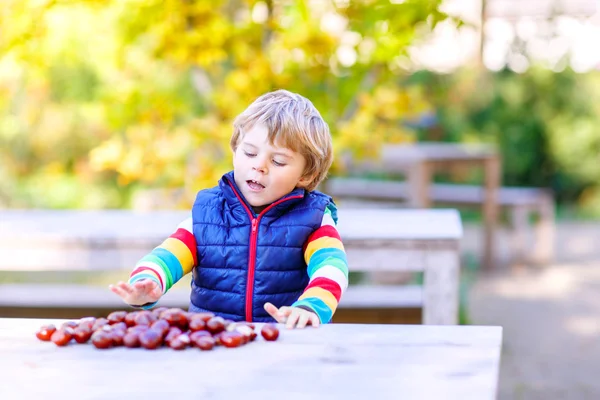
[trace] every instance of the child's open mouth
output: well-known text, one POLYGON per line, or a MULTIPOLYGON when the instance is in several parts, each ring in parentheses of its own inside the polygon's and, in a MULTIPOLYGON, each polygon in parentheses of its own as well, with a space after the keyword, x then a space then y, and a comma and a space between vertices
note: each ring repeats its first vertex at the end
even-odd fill
POLYGON ((246 180, 247 184, 250 189, 251 190, 256 192, 261 191, 265 188, 265 186, 256 181, 252 180, 246 180))

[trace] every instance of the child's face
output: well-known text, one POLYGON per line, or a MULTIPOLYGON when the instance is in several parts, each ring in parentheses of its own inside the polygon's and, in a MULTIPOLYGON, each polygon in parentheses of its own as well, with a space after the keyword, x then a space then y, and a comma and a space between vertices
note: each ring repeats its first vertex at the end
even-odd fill
POLYGON ((250 205, 256 207, 267 205, 289 193, 297 187, 302 187, 309 183, 309 179, 302 176, 307 162, 302 155, 287 148, 279 147, 269 143, 267 126, 260 124, 256 124, 241 136, 233 158, 235 182, 250 205))

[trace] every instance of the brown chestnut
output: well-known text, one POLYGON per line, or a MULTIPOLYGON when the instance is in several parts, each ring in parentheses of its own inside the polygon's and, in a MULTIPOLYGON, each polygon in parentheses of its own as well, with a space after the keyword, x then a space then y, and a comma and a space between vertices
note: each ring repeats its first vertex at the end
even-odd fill
POLYGON ((140 346, 140 342, 139 337, 140 333, 132 332, 127 332, 123 337, 123 345, 129 348, 135 348, 140 346))
POLYGON ((206 336, 202 336, 197 338, 197 339, 193 341, 194 346, 204 351, 213 349, 215 345, 215 341, 212 337, 206 336))
POLYGON ((276 341, 279 335, 279 330, 274 324, 268 323, 263 326, 261 330, 261 334, 264 339, 268 341, 276 341))
POLYGON ((124 320, 128 327, 136 326, 135 319, 135 318, 139 312, 140 311, 132 311, 127 314, 124 320))
POLYGON ((78 322, 72 321, 66 321, 61 325, 60 329, 63 329, 69 327, 73 329, 77 327, 78 326, 78 322))
POLYGON ((183 310, 176 308, 172 308, 165 311, 160 314, 160 318, 165 320, 172 326, 176 326, 183 330, 187 330, 188 324, 188 319, 185 312, 183 310))
POLYGON ((84 317, 86 318, 82 318, 79 320, 78 327, 79 327, 88 328, 86 329, 92 330, 94 324, 96 320, 96 318, 94 317, 84 317))
POLYGON ((75 329, 73 335, 74 338, 77 343, 82 344, 87 342, 91 337, 93 332, 92 332, 91 328, 87 328, 84 324, 84 326, 80 326, 76 328, 75 329))
POLYGON ((206 322, 202 319, 197 317, 196 318, 192 318, 189 323, 189 330, 194 331, 196 331, 205 330, 206 326, 206 322))
POLYGON ((213 334, 216 334, 223 331, 225 328, 225 321, 223 318, 219 316, 215 316, 206 322, 206 329, 213 334))
POLYGON ((71 340, 73 336, 73 332, 72 328, 68 327, 64 328, 66 329, 60 329, 54 332, 51 337, 51 341, 57 345, 58 346, 66 346, 71 340))
POLYGON ((160 317, 161 313, 167 310, 168 310, 168 308, 163 306, 159 307, 158 307, 151 310, 152 314, 158 319, 160 319, 160 317))
POLYGON ((220 337, 220 341, 223 346, 230 348, 238 347, 242 345, 244 340, 242 334, 236 331, 232 331, 230 332, 223 332, 220 337))
POLYGON ((108 320, 105 318, 97 318, 92 327, 92 331, 96 331, 100 329, 104 326, 108 325, 108 320))
POLYGON ((165 343, 167 343, 168 345, 169 342, 183 333, 181 329, 175 326, 171 327, 164 338, 165 343))
POLYGON ((162 332, 162 336, 165 337, 168 332, 170 328, 169 324, 166 320, 160 319, 158 320, 157 320, 151 324, 151 328, 159 331, 162 332))
POLYGON ((182 334, 177 337, 176 337, 169 342, 169 347, 176 350, 182 350, 189 346, 191 342, 190 337, 186 334, 182 334))
POLYGON ((115 324, 120 322, 124 322, 125 319, 128 313, 125 311, 114 311, 107 316, 107 319, 110 325, 115 324))
POLYGON ((102 330, 98 330, 92 334, 91 339, 92 343, 96 348, 101 349, 106 349, 112 347, 113 341, 110 332, 102 330))
POLYGON ((197 313, 189 313, 191 314, 189 317, 190 321, 197 318, 201 319, 205 322, 209 322, 207 321, 216 316, 214 315, 216 314, 209 312, 201 312, 197 313))
POLYGON ((139 337, 140 343, 144 348, 153 350, 162 345, 162 332, 152 329, 148 329, 140 334, 139 337))
POLYGON ((138 325, 150 325, 156 320, 155 317, 150 311, 145 310, 143 311, 139 311, 136 315, 134 319, 135 324, 138 325))
POLYGON ((55 326, 52 324, 48 324, 50 325, 45 325, 40 328, 36 333, 37 338, 43 341, 50 341, 51 339, 52 334, 57 330, 55 326))
POLYGON ((192 331, 189 336, 191 340, 195 340, 201 337, 211 337, 212 339, 212 335, 207 331, 192 331))

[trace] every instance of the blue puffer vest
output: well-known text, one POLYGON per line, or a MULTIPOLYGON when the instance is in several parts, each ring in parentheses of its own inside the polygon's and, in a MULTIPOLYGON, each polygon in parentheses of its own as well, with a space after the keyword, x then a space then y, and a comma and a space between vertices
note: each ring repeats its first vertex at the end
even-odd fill
POLYGON ((297 189, 273 203, 260 213, 256 215, 235 184, 233 171, 223 176, 216 187, 200 191, 197 195, 192 211, 193 231, 197 244, 198 267, 193 270, 190 311, 209 311, 226 318, 236 321, 244 320, 262 322, 274 321, 263 309, 264 302, 270 302, 279 307, 292 304, 301 295, 309 280, 303 254, 303 246, 308 238, 321 224, 324 211, 331 198, 317 191, 308 192, 303 189, 297 189))

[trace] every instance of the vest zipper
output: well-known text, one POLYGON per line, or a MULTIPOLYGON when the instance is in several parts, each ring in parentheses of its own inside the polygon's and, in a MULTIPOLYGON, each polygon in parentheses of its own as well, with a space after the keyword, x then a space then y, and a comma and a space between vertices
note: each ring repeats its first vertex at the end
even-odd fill
POLYGON ((236 196, 246 211, 251 221, 250 246, 249 250, 248 269, 246 292, 246 308, 245 306, 246 321, 252 322, 252 317, 253 301, 252 303, 254 284, 254 280, 256 261, 257 240, 258 234, 258 226, 263 215, 277 205, 289 200, 305 197, 301 195, 292 196, 278 200, 267 207, 255 218, 254 214, 242 199, 233 185, 230 181, 229 183, 236 196))

